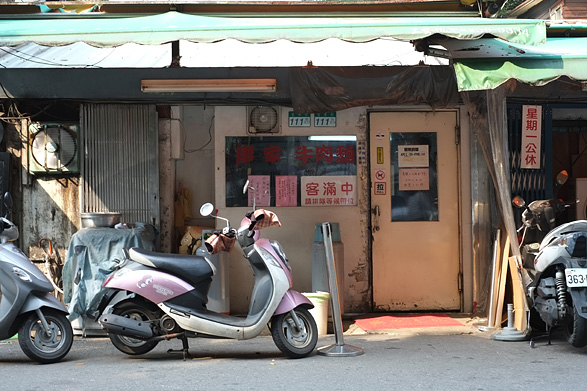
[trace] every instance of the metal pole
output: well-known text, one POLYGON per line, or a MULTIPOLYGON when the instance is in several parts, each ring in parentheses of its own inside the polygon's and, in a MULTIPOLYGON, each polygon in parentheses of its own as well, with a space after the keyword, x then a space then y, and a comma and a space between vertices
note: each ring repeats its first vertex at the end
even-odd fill
POLYGON ((317 349, 318 354, 328 356, 357 356, 365 353, 362 348, 344 344, 342 321, 338 291, 334 256, 331 231, 331 223, 322 223, 322 230, 326 256, 326 262, 329 285, 330 301, 332 309, 333 319, 333 325, 335 333, 335 344, 317 349))
POLYGON ((493 266, 491 283, 489 301, 488 321, 486 326, 481 326, 477 328, 481 331, 492 331, 496 329, 495 324, 494 304, 495 286, 495 280, 498 264, 498 256, 500 245, 500 238, 501 230, 497 228, 496 233, 496 237, 494 242, 493 255, 493 266))

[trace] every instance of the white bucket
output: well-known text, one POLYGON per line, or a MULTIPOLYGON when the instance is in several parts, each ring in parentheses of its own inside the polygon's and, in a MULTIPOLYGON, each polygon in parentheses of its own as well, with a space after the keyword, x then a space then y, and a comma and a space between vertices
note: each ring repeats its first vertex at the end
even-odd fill
POLYGON ((309 311, 314 318, 317 325, 318 331, 318 335, 327 335, 328 314, 330 293, 326 292, 319 292, 307 293, 301 293, 305 296, 311 301, 315 308, 310 309, 309 311))

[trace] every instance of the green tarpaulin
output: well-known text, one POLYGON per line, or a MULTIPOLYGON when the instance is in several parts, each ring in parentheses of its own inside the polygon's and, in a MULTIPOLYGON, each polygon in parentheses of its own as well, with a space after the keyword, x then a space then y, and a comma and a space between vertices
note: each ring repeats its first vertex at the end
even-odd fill
POLYGON ((485 47, 485 52, 477 54, 478 58, 458 58, 459 51, 450 50, 454 57, 454 66, 459 91, 484 90, 493 89, 510 79, 514 79, 530 85, 541 86, 546 84, 563 76, 580 81, 587 81, 587 38, 550 38, 545 44, 533 47, 521 45, 514 45, 494 40, 485 40, 481 46, 485 47), (489 46, 493 46, 493 50, 489 50, 489 46))
POLYGON ((30 18, 0 17, 0 46, 12 46, 28 42, 51 46, 59 46, 78 41, 101 47, 117 46, 129 42, 153 45, 182 39, 195 42, 213 42, 231 38, 250 43, 260 43, 283 39, 295 42, 315 42, 330 38, 335 38, 355 42, 364 42, 383 37, 391 37, 403 40, 415 40, 438 34, 457 39, 476 39, 488 34, 515 43, 534 45, 543 43, 546 38, 546 26, 544 21, 534 20, 468 18, 440 18, 436 17, 408 18, 365 16, 347 17, 343 16, 325 17, 308 16, 300 17, 278 17, 274 16, 260 17, 227 17, 205 16, 168 12, 164 14, 130 17, 114 17, 96 13, 89 13, 62 17, 47 15, 30 18))

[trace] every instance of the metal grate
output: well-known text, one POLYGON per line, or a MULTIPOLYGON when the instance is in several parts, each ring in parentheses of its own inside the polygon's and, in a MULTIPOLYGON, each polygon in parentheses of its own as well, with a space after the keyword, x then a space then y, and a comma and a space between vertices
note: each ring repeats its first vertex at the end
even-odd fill
MULTIPOLYGON (((521 162, 522 105, 512 105, 507 107, 508 136, 510 167, 511 192, 512 196, 518 195, 522 196, 527 203, 540 199, 547 199, 552 197, 552 186, 546 186, 546 183, 552 182, 552 146, 551 111, 549 107, 543 107, 543 116, 549 118, 543 118, 542 125, 541 162, 540 169, 520 169, 521 162)), ((514 214, 519 221, 519 212, 514 214)))
POLYGON ((81 133, 83 158, 81 163, 82 213, 113 212, 122 212, 122 222, 143 222, 159 225, 158 150, 157 114, 154 105, 122 105, 88 104, 81 107, 81 133))

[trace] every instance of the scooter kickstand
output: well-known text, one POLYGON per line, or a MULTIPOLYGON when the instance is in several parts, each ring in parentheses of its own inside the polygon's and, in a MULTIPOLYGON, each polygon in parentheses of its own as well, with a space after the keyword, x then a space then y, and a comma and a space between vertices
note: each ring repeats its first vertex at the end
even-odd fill
POLYGON ((552 328, 551 326, 547 326, 547 330, 546 333, 541 334, 531 338, 530 343, 530 347, 533 348, 535 347, 535 342, 537 339, 546 338, 547 338, 548 343, 546 344, 551 345, 551 336, 552 328))
POLYGON ((182 340, 182 349, 180 350, 169 349, 166 353, 182 353, 183 355, 183 359, 185 362, 188 357, 191 359, 192 358, 190 354, 189 353, 189 347, 188 340, 185 334, 185 333, 180 337, 178 338, 182 340))

